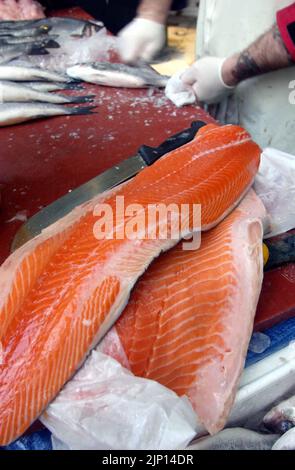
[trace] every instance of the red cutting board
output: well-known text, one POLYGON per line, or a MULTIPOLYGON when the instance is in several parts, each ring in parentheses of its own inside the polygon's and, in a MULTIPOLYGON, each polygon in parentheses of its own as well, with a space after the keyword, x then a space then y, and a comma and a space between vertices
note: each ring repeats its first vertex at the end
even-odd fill
MULTIPOLYGON (((67 192, 135 153, 140 145, 156 145, 171 135, 189 126, 193 120, 201 119, 207 122, 213 122, 212 118, 197 106, 187 106, 179 110, 165 98, 162 91, 116 89, 89 85, 85 85, 85 94, 95 94, 96 114, 89 116, 61 117, 38 121, 0 129, 0 184, 2 184, 2 201, 0 211, 0 263, 9 255, 11 241, 22 222, 12 219, 24 216, 29 217, 67 192)), ((260 329, 295 313, 295 266, 291 265, 266 274, 257 315, 257 328, 260 329)), ((71 15, 81 16, 80 12, 71 10, 71 15)))
MULTIPOLYGON (((265 276, 261 295, 256 315, 256 322, 255 329, 260 331, 270 327, 279 322, 295 316, 295 263, 291 263, 266 273, 265 276)), ((285 238, 284 234, 273 239, 273 241, 285 238)), ((291 230, 290 234, 295 236, 295 230, 291 230)))

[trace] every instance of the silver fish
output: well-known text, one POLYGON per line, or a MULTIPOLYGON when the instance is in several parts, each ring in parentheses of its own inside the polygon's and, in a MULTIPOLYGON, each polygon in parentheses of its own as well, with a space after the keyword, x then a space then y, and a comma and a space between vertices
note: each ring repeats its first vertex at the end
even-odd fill
POLYGON ((0 30, 3 29, 15 29, 17 24, 17 28, 26 27, 30 26, 38 21, 38 19, 35 19, 31 20, 1 20, 0 23, 0 30))
POLYGON ((81 90, 84 88, 78 83, 74 83, 76 82, 70 83, 51 82, 39 81, 28 81, 24 82, 21 82, 22 84, 31 88, 38 91, 45 92, 49 92, 61 90, 81 90))
POLYGON ((295 427, 295 396, 294 396, 288 400, 284 401, 278 405, 274 407, 271 411, 267 413, 263 420, 264 425, 269 429, 273 431, 278 432, 282 434, 285 433, 292 428, 295 427))
POLYGON ((26 30, 36 30, 37 28, 38 33, 45 31, 57 34, 67 35, 75 37, 85 37, 90 36, 99 31, 103 26, 103 24, 99 22, 63 17, 53 17, 49 18, 45 18, 37 20, 17 21, 9 22, 0 22, 0 31, 9 32, 14 35, 17 29, 19 35, 25 35, 22 33, 26 30))
POLYGON ((41 103, 8 103, 4 104, 0 104, 0 127, 2 127, 17 124, 36 119, 65 115, 85 115, 92 114, 93 107, 88 107, 70 108, 53 104, 41 103))
POLYGON ((83 20, 65 17, 54 17, 50 18, 44 19, 39 20, 38 25, 49 25, 53 33, 63 35, 68 35, 74 37, 90 37, 101 29, 102 29, 103 25, 102 23, 93 21, 83 20))
POLYGON ((0 103, 15 102, 40 102, 58 104, 81 103, 89 102, 93 99, 94 95, 82 96, 67 96, 38 91, 20 83, 16 83, 7 81, 0 81, 0 103))
POLYGON ((16 25, 14 29, 0 28, 0 37, 10 35, 16 37, 34 36, 35 37, 48 34, 50 30, 50 26, 44 25, 42 25, 34 27, 24 28, 19 28, 18 29, 16 25))
POLYGON ((23 55, 47 55, 48 53, 47 49, 42 46, 37 45, 33 44, 20 44, 18 45, 0 46, 0 66, 9 62, 13 59, 19 58, 23 55))
POLYGON ((0 80, 23 81, 30 81, 34 80, 41 81, 67 82, 71 79, 62 75, 43 69, 36 67, 31 67, 19 65, 12 65, 9 64, 5 65, 0 65, 0 80))
POLYGON ((273 434, 263 434, 242 428, 227 428, 215 435, 201 438, 190 444, 185 451, 208 450, 270 450, 279 437, 279 435, 273 434))
MULTIPOLYGON (((53 17, 49 19, 51 28, 57 33, 61 34, 65 32, 73 37, 89 37, 101 30, 104 26, 102 22, 93 20, 86 20, 76 19, 68 17, 53 17)), ((38 20, 40 21, 44 23, 44 19, 42 20, 38 20)))
POLYGON ((82 64, 71 67, 67 69, 67 73, 70 77, 83 80, 95 84, 114 87, 137 88, 141 88, 153 86, 161 88, 166 86, 169 77, 160 74, 147 65, 133 66, 117 63, 96 62, 91 64, 82 64))

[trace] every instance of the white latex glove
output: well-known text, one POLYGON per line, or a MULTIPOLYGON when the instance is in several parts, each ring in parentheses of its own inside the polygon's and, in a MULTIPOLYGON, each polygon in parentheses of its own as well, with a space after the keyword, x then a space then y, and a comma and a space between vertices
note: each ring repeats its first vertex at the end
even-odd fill
POLYGON ((214 57, 205 57, 197 61, 182 74, 181 79, 184 84, 191 86, 198 100, 209 104, 218 102, 225 96, 231 92, 236 87, 229 86, 225 84, 222 78, 222 73, 221 73, 223 64, 226 59, 214 57))
POLYGON ((165 25, 143 18, 136 18, 132 21, 119 32, 118 36, 119 40, 118 45, 119 53, 123 61, 129 63, 135 62, 138 60, 150 61, 154 57, 156 53, 160 51, 164 45, 166 37, 165 32, 165 25))

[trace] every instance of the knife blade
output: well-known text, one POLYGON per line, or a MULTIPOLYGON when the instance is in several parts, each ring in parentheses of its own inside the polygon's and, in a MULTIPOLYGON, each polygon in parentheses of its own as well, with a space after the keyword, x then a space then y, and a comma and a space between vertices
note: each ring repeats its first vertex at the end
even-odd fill
POLYGON ((170 137, 156 148, 144 145, 139 148, 137 154, 123 161, 117 165, 109 169, 55 201, 37 213, 25 222, 17 232, 12 243, 11 251, 14 251, 31 239, 38 235, 47 227, 66 215, 79 205, 88 201, 97 195, 118 185, 126 181, 134 176, 146 167, 151 165, 164 155, 192 141, 200 129, 207 124, 202 121, 194 121, 189 129, 186 129, 170 137))

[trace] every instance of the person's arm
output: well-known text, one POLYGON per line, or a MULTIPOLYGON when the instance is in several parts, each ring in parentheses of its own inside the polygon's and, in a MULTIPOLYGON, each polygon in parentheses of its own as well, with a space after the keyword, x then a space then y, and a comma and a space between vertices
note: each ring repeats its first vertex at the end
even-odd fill
POLYGON ((139 60, 149 61, 161 50, 165 43, 166 37, 166 32, 165 23, 173 0, 142 0, 138 8, 136 18, 121 30, 118 36, 119 40, 118 47, 121 58, 124 62, 131 63, 135 62, 139 60))
POLYGON ((244 80, 269 72, 273 71, 293 65, 292 58, 283 41, 277 24, 274 24, 272 28, 263 35, 240 54, 236 54, 224 61, 222 69, 222 77, 225 83, 230 86, 235 86, 244 80))
POLYGON ((143 18, 160 23, 161 24, 165 24, 172 2, 172 0, 142 0, 138 8, 137 13, 137 17, 143 18))
POLYGON ((219 101, 234 89, 236 85, 245 80, 269 72, 288 67, 295 63, 295 1, 292 4, 277 13, 277 23, 269 30, 255 41, 246 49, 242 52, 225 59, 217 57, 205 57, 197 61, 188 69, 183 74, 181 78, 184 83, 191 86, 197 98, 201 101, 208 103, 215 103, 219 101))

